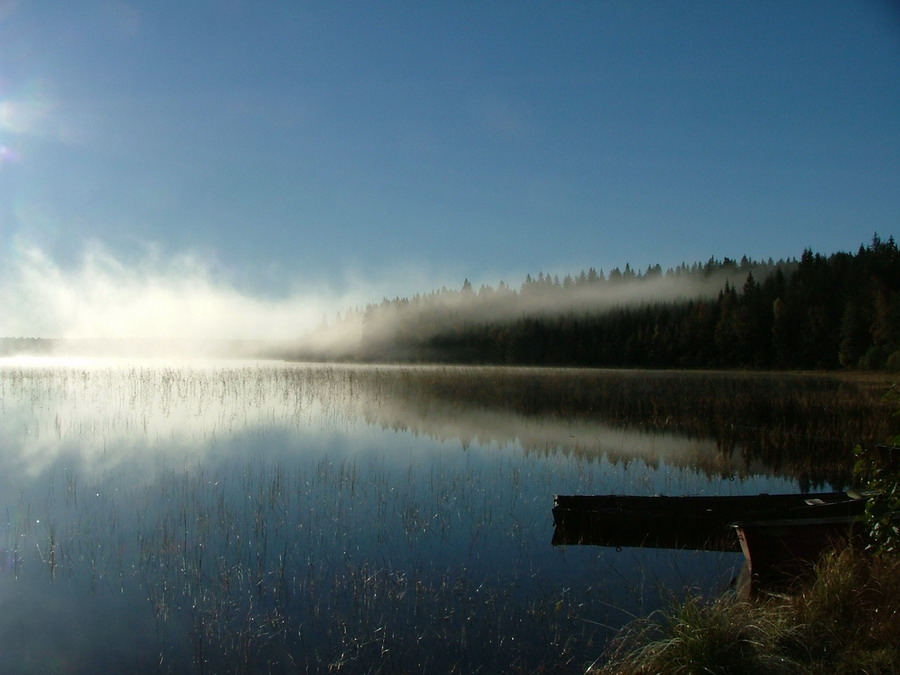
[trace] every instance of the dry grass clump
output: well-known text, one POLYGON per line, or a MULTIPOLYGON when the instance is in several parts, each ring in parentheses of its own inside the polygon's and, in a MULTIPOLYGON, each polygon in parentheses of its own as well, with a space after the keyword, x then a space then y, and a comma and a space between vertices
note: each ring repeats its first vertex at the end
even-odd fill
POLYGON ((756 674, 802 673, 900 673, 900 558, 873 558, 851 548, 825 556, 808 579, 802 580, 791 595, 768 595, 745 601, 731 594, 708 603, 691 596, 667 612, 639 620, 626 627, 612 643, 604 665, 588 669, 593 674, 707 673, 756 674))

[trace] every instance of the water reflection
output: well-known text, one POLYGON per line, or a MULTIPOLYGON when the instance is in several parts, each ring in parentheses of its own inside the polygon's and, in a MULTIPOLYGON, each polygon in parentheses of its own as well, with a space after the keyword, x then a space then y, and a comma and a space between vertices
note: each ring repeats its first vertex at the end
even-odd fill
POLYGON ((646 425, 612 424, 608 415, 562 414, 554 380, 519 380, 523 373, 448 369, 311 366, 270 363, 6 362, 0 368, 0 638, 6 646, 0 665, 4 672, 128 670, 248 671, 291 667, 357 673, 380 663, 384 670, 532 670, 543 665, 579 673, 596 658, 609 631, 635 613, 650 611, 672 590, 695 585, 714 592, 725 588, 741 562, 739 554, 551 547, 551 506, 554 493, 744 493, 794 489, 796 477, 773 478, 763 462, 736 449, 723 451, 719 441, 672 430, 654 434, 646 425), (51 628, 57 649, 42 645, 51 628), (493 397, 483 395, 494 381, 493 397))

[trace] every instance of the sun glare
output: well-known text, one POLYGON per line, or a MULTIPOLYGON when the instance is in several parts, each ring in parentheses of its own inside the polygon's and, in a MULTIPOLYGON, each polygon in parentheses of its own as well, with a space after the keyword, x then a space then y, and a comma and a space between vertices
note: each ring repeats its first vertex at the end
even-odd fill
POLYGON ((49 356, 16 355, 5 357, 0 357, 0 368, 5 369, 27 368, 32 369, 84 369, 102 367, 110 368, 127 366, 135 363, 134 359, 80 356, 49 356))

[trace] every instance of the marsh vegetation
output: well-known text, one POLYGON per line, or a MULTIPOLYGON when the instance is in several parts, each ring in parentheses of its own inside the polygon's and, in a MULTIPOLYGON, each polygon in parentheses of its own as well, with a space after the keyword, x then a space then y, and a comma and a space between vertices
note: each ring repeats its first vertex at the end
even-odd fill
POLYGON ((554 493, 750 493, 842 485, 850 480, 850 446, 882 439, 882 382, 877 377, 426 367, 380 367, 241 362, 178 363, 135 361, 9 359, 0 368, 0 603, 1 670, 37 673, 64 666, 67 671, 256 672, 275 670, 362 672, 584 671, 620 626, 691 589, 711 594, 725 590, 741 565, 740 554, 550 546, 554 493))
POLYGON ((598 675, 692 672, 751 674, 894 673, 900 669, 900 651, 896 639, 900 624, 900 558, 871 558, 859 550, 848 549, 827 554, 791 594, 773 594, 747 601, 729 593, 711 600, 692 596, 650 616, 639 619, 626 627, 614 641, 601 667, 589 671, 598 675))

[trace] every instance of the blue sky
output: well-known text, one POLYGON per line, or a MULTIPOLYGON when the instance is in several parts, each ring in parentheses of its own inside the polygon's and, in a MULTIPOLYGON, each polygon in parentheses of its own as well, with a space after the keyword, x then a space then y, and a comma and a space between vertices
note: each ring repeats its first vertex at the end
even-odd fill
MULTIPOLYGON (((181 273, 229 295, 272 301, 317 297, 316 311, 386 293, 409 295, 443 284, 521 282, 526 273, 700 262, 712 257, 797 257, 805 247, 828 254, 897 233, 900 216, 900 7, 894 2, 329 2, 210 0, 171 2, 0 0, 0 284, 0 299, 27 297, 25 278, 54 278, 71 289, 99 274, 112 283, 117 269, 135 285, 161 283, 181 273)), ((29 330, 27 318, 0 324, 0 333, 29 330)), ((34 332, 65 331, 48 323, 34 326, 34 332)))

